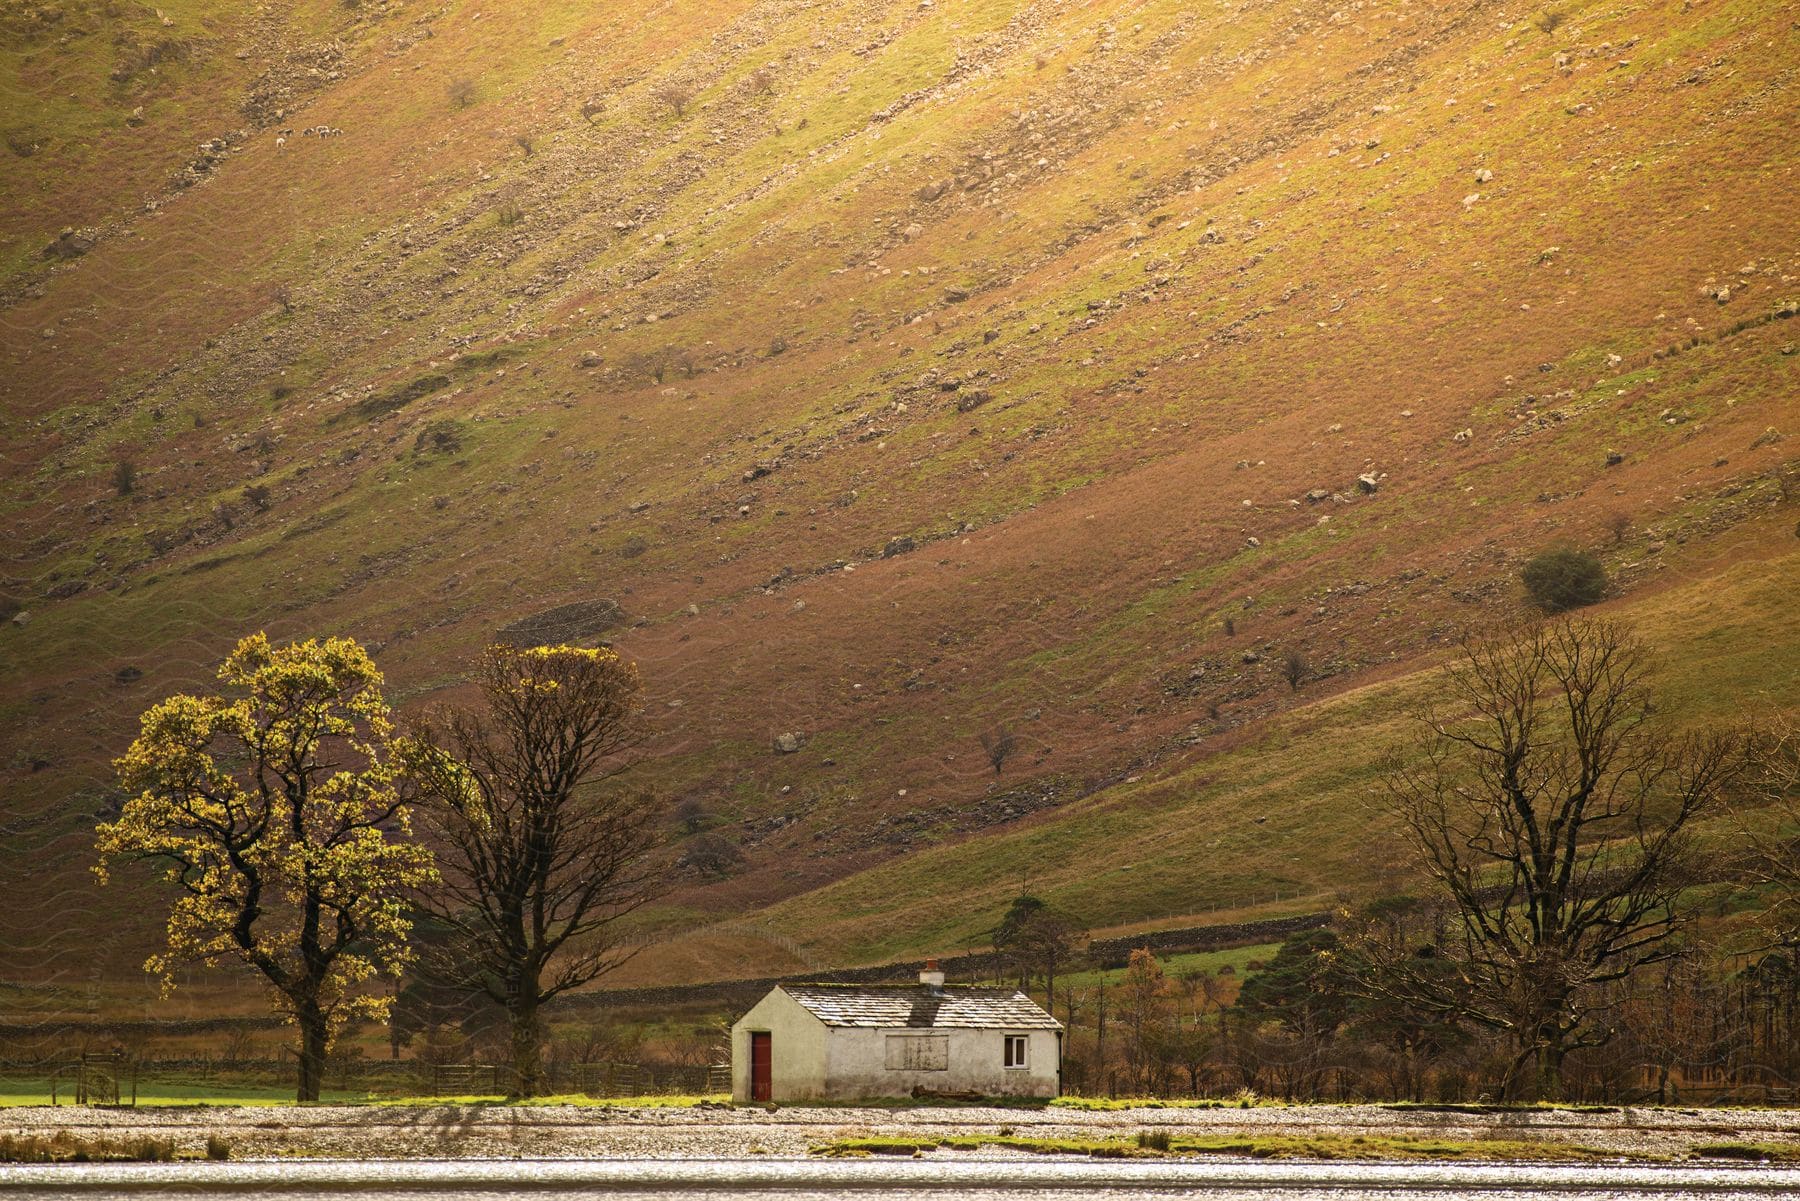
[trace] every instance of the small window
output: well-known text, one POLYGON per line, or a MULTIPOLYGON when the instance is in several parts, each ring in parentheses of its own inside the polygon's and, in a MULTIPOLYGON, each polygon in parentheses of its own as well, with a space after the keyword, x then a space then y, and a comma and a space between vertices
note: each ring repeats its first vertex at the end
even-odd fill
POLYGON ((1027 1067, 1027 1055, 1028 1037, 1024 1035, 1005 1035, 1004 1040, 1004 1067, 1008 1069, 1023 1069, 1027 1067))

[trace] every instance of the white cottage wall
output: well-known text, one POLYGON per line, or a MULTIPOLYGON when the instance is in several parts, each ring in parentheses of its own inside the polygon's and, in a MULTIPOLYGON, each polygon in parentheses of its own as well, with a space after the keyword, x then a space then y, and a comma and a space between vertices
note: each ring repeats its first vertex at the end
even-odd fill
POLYGON ((768 1032, 771 1036, 771 1100, 777 1102, 819 1099, 826 1096, 826 1041, 830 1032, 823 1023, 778 988, 763 998, 732 1027, 732 1095, 735 1102, 751 1101, 751 1032, 768 1032))
MULTIPOLYGON (((832 1100, 908 1096, 915 1087, 936 1091, 957 1092, 969 1091, 991 1096, 1055 1097, 1059 1088, 1059 1048, 1057 1031, 951 1028, 827 1028, 824 1095, 832 1100), (945 1038, 947 1054, 943 1071, 890 1067, 889 1037, 912 1039, 930 1037, 945 1038), (1027 1063, 1023 1069, 1004 1067, 1004 1038, 1008 1033, 1028 1037, 1027 1063)), ((913 1062, 931 1057, 914 1055, 913 1062)))

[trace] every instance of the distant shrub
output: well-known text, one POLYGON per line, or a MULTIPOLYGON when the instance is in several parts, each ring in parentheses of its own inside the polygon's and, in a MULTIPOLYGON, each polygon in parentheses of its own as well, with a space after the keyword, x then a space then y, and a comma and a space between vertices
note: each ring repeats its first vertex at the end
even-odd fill
POLYGON ((534 151, 535 145, 533 137, 523 134, 515 135, 514 142, 522 151, 525 158, 530 158, 534 151))
POLYGON ((1531 602, 1546 613, 1558 613, 1596 603, 1605 595, 1607 580, 1603 565, 1591 554, 1570 548, 1553 548, 1533 557, 1522 569, 1521 578, 1531 602))
POLYGON ((1281 666, 1282 676, 1290 685, 1291 690, 1296 691, 1311 671, 1310 663, 1304 652, 1297 648, 1291 648, 1285 653, 1281 666))
POLYGON ((517 224, 523 220, 524 214, 522 209, 518 204, 509 202, 501 206, 497 211, 498 224, 502 227, 509 227, 517 224))
POLYGON ((1171 1149, 1171 1136, 1169 1131, 1163 1130, 1143 1130, 1138 1133, 1136 1140, 1137 1146, 1142 1149, 1167 1152, 1171 1149))
POLYGON ((214 1161, 224 1161, 230 1159, 232 1151, 231 1142, 216 1134, 212 1134, 207 1137, 205 1148, 206 1159, 214 1161))
POLYGON ((703 877, 721 879, 729 875, 743 860, 743 855, 736 846, 719 834, 703 833, 692 838, 685 851, 677 861, 677 865, 686 868, 703 877))
POLYGON ((462 450, 464 428, 462 422, 446 418, 430 422, 418 434, 415 440, 414 455, 455 454, 462 450))
POLYGON ((681 117, 685 112, 686 107, 692 102, 693 94, 691 90, 681 83, 670 81, 658 86, 652 93, 652 97, 657 103, 670 109, 674 116, 681 117))
POLYGON ((245 487, 242 498, 258 512, 267 512, 272 506, 273 500, 270 488, 261 484, 253 484, 245 487))
POLYGON ((985 755, 996 775, 1000 774, 1007 759, 1012 755, 1017 745, 1017 738, 1004 724, 979 734, 979 741, 985 755))
POLYGON ((124 496, 131 494, 136 488, 137 468, 135 463, 130 457, 121 457, 114 462, 113 482, 117 495, 124 496))
POLYGON ((475 100, 477 93, 476 85, 472 79, 466 78, 459 78, 450 82, 447 88, 447 94, 450 100, 460 108, 466 108, 475 100))
POLYGON ((1545 10, 1533 22, 1539 30, 1547 34, 1553 32, 1563 24, 1566 19, 1566 14, 1560 10, 1545 10))

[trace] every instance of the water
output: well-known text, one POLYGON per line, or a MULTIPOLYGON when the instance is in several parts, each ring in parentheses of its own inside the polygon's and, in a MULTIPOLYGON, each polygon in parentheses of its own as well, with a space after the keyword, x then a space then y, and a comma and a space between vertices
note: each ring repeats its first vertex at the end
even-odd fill
POLYGON ((880 1197, 887 1201, 1010 1201, 1194 1197, 1314 1199, 1402 1196, 1419 1201, 1447 1201, 1478 1195, 1487 1201, 1534 1198, 1741 1198, 1800 1197, 1800 1170, 1759 1167, 1327 1163, 1246 1161, 1100 1161, 1033 1158, 885 1161, 754 1159, 586 1161, 331 1161, 0 1167, 0 1201, 88 1201, 115 1197, 138 1201, 246 1201, 260 1197, 352 1197, 359 1201, 487 1201, 538 1194, 579 1201, 588 1198, 664 1199, 738 1196, 795 1201, 880 1197))

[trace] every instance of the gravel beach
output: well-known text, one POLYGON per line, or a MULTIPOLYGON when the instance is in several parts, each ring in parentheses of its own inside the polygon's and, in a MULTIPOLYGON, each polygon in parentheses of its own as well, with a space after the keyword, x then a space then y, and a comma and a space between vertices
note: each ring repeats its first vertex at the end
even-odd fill
POLYGON ((1129 1137, 1146 1128, 1199 1136, 1358 1135, 1561 1143, 1637 1154, 1680 1155, 1715 1142, 1800 1145, 1800 1111, 1648 1108, 1622 1108, 1596 1112, 1549 1110, 1484 1113, 1358 1105, 1196 1109, 1148 1108, 1107 1111, 957 1107, 636 1108, 625 1106, 527 1106, 449 1104, 428 1106, 186 1107, 119 1109, 28 1107, 0 1109, 0 1133, 122 1138, 145 1136, 173 1140, 179 1152, 199 1152, 210 1134, 229 1140, 234 1158, 431 1159, 647 1159, 798 1156, 831 1139, 888 1135, 994 1134, 1006 1128, 1022 1136, 1050 1138, 1129 1137))

